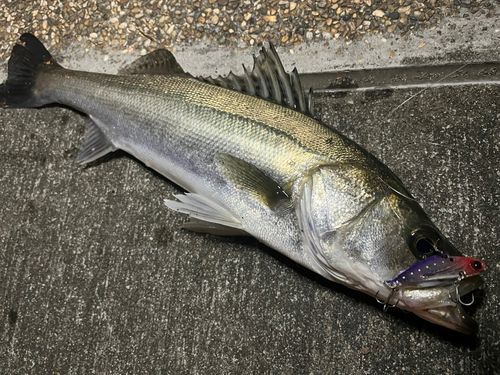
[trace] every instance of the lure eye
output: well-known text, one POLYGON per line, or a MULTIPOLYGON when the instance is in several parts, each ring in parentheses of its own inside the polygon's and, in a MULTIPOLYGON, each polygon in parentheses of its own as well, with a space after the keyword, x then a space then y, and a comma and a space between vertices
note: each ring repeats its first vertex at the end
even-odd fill
POLYGON ((479 261, 476 260, 471 263, 472 268, 476 270, 481 270, 483 268, 483 264, 479 261))

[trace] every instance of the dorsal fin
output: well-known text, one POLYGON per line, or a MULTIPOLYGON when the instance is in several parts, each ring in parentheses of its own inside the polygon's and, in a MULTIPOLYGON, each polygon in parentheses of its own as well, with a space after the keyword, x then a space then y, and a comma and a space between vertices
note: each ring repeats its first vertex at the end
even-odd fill
POLYGON ((286 73, 273 44, 269 43, 269 48, 267 51, 263 46, 258 56, 254 56, 254 66, 250 73, 243 64, 244 75, 238 76, 231 72, 225 77, 220 76, 214 79, 210 77, 196 77, 201 81, 211 84, 230 89, 267 100, 301 112, 310 116, 314 116, 312 101, 312 88, 305 96, 296 67, 290 74, 286 73))
POLYGON ((118 74, 122 75, 143 74, 149 74, 153 75, 160 74, 186 74, 182 68, 177 62, 171 52, 165 49, 159 49, 139 58, 130 64, 120 70, 118 74))

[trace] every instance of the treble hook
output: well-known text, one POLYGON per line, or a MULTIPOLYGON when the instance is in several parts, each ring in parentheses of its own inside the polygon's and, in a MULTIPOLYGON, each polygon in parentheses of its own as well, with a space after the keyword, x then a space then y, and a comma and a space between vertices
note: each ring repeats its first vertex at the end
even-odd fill
POLYGON ((462 279, 459 278, 454 284, 455 284, 456 294, 458 302, 465 306, 471 306, 474 302, 474 293, 472 293, 472 301, 468 303, 464 303, 461 299, 461 297, 459 291, 459 286, 462 279))
POLYGON ((398 305, 399 301, 399 298, 395 305, 390 305, 389 302, 397 289, 393 288, 392 287, 391 292, 387 300, 388 301, 382 301, 377 298, 379 292, 378 290, 375 296, 376 301, 380 304, 383 304, 383 311, 385 312, 390 308, 396 307, 398 305))
POLYGON ((379 300, 377 297, 377 296, 379 292, 378 290, 375 296, 376 301, 380 304, 384 304, 387 302, 379 300))

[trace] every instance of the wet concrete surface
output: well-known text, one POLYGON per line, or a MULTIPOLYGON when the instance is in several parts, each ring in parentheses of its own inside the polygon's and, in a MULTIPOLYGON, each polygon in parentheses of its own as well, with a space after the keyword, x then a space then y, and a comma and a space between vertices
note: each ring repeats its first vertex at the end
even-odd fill
POLYGON ((187 218, 164 207, 161 200, 179 192, 178 188, 125 153, 118 152, 83 168, 73 163, 83 134, 83 115, 60 107, 0 111, 0 200, 0 366, 3 373, 104 373, 227 374, 250 373, 346 374, 408 373, 437 374, 491 374, 500 372, 500 319, 498 312, 500 279, 499 224, 500 99, 498 85, 431 88, 398 108, 405 100, 420 90, 408 90, 316 95, 316 108, 322 120, 365 146, 396 172, 419 200, 434 221, 464 254, 482 259, 486 262, 485 286, 471 310, 481 326, 478 337, 466 337, 392 308, 386 314, 374 299, 326 281, 252 239, 221 237, 188 232, 178 228, 187 218))
POLYGON ((315 93, 331 93, 353 91, 375 91, 375 93, 367 94, 367 98, 380 96, 382 90, 409 89, 419 88, 423 90, 448 86, 483 85, 500 85, 500 63, 495 62, 487 63, 482 63, 468 63, 437 65, 390 67, 373 69, 351 70, 337 70, 333 71, 302 74, 301 81, 304 87, 312 87, 315 93))

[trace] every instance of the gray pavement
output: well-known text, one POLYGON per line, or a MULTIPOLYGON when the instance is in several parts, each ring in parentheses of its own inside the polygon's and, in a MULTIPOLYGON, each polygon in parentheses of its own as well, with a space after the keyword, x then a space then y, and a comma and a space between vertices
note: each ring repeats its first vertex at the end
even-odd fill
MULTIPOLYGON (((83 116, 71 110, 57 107, 0 111, 0 282, 0 373, 82 373, 249 374, 253 373, 342 374, 416 373, 423 374, 500 374, 500 318, 498 314, 500 279, 499 225, 500 99, 498 85, 480 85, 465 87, 429 88, 395 111, 398 106, 420 90, 317 95, 316 106, 323 121, 365 146, 396 172, 419 200, 432 218, 464 254, 480 258, 487 264, 486 284, 472 310, 481 327, 478 337, 466 337, 392 308, 386 314, 372 298, 326 281, 252 239, 220 237, 193 233, 178 229, 186 217, 166 209, 161 202, 179 192, 178 188, 128 155, 118 152, 83 168, 73 164, 83 133, 83 116)), ((294 61, 304 71, 452 62, 499 61, 498 35, 493 25, 479 37, 486 19, 465 26, 460 37, 478 43, 460 44, 439 54, 439 43, 431 51, 417 45, 420 38, 433 46, 430 32, 452 39, 446 26, 412 36, 409 41, 390 39, 382 41, 380 35, 349 44, 306 44, 279 50, 288 69, 294 61), (370 42, 373 47, 370 53, 362 52, 370 42), (390 59, 391 50, 396 50, 396 62, 390 59)), ((250 60, 250 51, 219 50, 201 43, 177 48, 181 62, 197 74, 219 74, 250 60)), ((77 43, 72 49, 56 52, 70 66, 92 65, 90 69, 114 71, 133 56, 110 50, 108 55, 90 51, 76 56, 77 43)))

